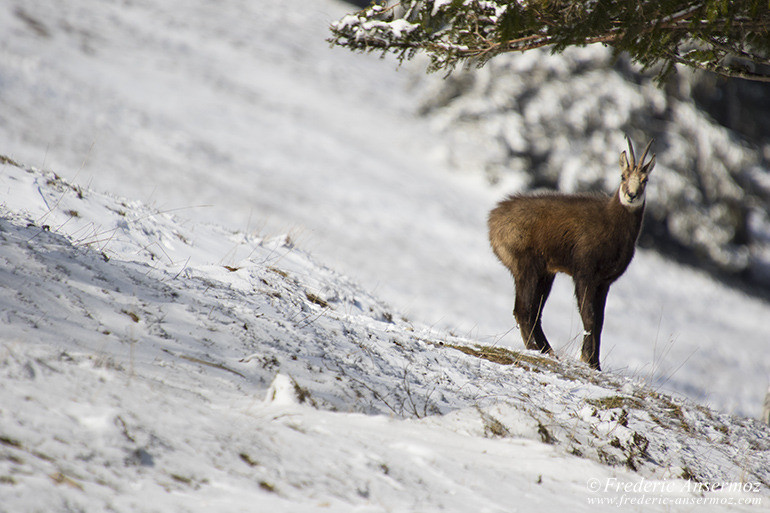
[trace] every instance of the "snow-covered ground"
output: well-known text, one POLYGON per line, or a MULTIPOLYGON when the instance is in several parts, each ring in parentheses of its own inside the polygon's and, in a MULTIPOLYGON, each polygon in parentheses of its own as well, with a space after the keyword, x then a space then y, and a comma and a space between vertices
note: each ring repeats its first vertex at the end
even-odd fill
POLYGON ((484 217, 500 195, 474 176, 453 176, 440 166, 441 142, 410 110, 410 72, 385 61, 327 47, 327 25, 348 7, 330 0, 208 2, 6 2, 0 9, 0 153, 20 163, 0 166, 0 323, 0 511, 103 510, 133 511, 244 510, 256 503, 267 511, 407 511, 509 511, 513 508, 596 509, 590 499, 623 497, 616 483, 663 483, 649 497, 700 498, 683 476, 707 481, 759 483, 760 492, 719 492, 728 500, 768 498, 768 429, 751 420, 727 417, 724 412, 757 417, 769 377, 770 306, 644 251, 610 293, 602 356, 604 376, 573 363, 580 327, 568 280, 559 280, 546 310, 546 328, 564 366, 527 354, 506 352, 522 346, 512 326, 510 278, 487 249, 484 217), (477 343, 496 348, 483 350, 509 366, 479 358, 477 343), (670 391, 723 412, 659 394, 670 391), (53 169, 60 177, 28 167, 53 169))
POLYGON ((406 320, 349 280, 318 264, 284 237, 268 239, 174 218, 129 201, 83 189, 58 177, 9 163, 0 167, 4 197, 0 227, 2 344, 0 354, 0 511, 244 511, 256 505, 258 511, 506 511, 536 508, 582 510, 618 508, 669 511, 673 505, 726 504, 751 510, 770 496, 770 428, 755 420, 735 418, 659 393, 645 381, 592 372, 580 364, 485 345, 406 320))
MULTIPOLYGON (((511 312, 513 291, 510 277, 490 252, 486 238, 486 213, 507 191, 490 190, 478 173, 454 176, 439 165, 444 148, 425 122, 413 117, 409 86, 412 74, 392 62, 328 47, 328 23, 342 16, 349 6, 333 1, 290 0, 279 9, 269 2, 245 0, 214 6, 206 2, 34 2, 5 2, 0 20, 5 37, 0 38, 0 138, 5 154, 25 164, 55 170, 74 183, 136 199, 164 211, 174 211, 194 222, 211 222, 263 236, 288 233, 307 250, 383 298, 404 316, 492 343, 520 347, 511 312)), ((770 306, 711 282, 708 277, 643 252, 610 293, 603 349, 603 367, 647 377, 657 385, 728 412, 757 417, 770 376, 770 326, 764 321, 770 306)), ((558 280, 546 312, 546 330, 556 348, 572 356, 581 330, 569 280, 558 280)))

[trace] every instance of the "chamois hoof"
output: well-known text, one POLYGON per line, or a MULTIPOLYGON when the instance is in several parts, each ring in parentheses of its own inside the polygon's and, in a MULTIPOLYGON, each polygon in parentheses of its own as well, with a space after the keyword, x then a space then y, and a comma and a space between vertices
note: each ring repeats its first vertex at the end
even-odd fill
POLYGON ((593 362, 591 361, 587 361, 581 358, 581 361, 586 364, 592 369, 597 371, 601 371, 601 367, 598 361, 593 362))
POLYGON ((549 346, 546 350, 540 351, 544 354, 556 360, 560 360, 559 359, 557 355, 554 350, 550 347, 549 346))

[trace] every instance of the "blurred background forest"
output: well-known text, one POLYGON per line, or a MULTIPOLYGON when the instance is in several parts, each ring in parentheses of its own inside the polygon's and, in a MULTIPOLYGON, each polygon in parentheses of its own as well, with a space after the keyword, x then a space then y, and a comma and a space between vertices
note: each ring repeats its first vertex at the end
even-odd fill
MULTIPOLYGON (((657 250, 674 259, 703 268, 724 279, 763 294, 770 282, 770 175, 770 85, 681 67, 658 88, 654 81, 659 69, 642 70, 623 53, 616 57, 610 48, 598 44, 571 48, 557 55, 547 48, 497 55, 480 67, 459 67, 450 75, 427 76, 417 84, 418 109, 446 139, 446 160, 456 170, 484 173, 490 183, 506 190, 557 189, 566 192, 597 190, 612 191, 617 185, 617 156, 625 147, 625 133, 640 146, 654 136, 658 163, 648 199, 649 207, 640 244, 657 250)), ((363 0, 349 0, 359 8, 369 4, 363 0)))

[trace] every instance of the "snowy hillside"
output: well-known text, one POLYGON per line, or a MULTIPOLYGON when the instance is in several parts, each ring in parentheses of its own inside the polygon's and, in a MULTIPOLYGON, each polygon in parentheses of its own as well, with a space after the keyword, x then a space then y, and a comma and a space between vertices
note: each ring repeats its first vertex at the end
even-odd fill
POLYGON ((327 47, 328 25, 350 7, 332 0, 270 0, 130 2, 8 0, 0 10, 0 171, 0 511, 104 510, 147 511, 246 510, 256 503, 271 511, 434 511, 510 511, 512 503, 523 509, 597 509, 591 499, 619 499, 616 483, 667 482, 666 498, 708 498, 768 500, 768 429, 755 422, 770 378, 770 305, 714 282, 707 276, 641 250, 627 273, 610 291, 602 357, 605 374, 593 374, 574 362, 581 328, 568 280, 558 280, 545 314, 545 328, 559 355, 559 364, 524 352, 511 315, 513 290, 510 277, 489 251, 485 216, 502 194, 477 177, 453 175, 442 164, 446 148, 405 92, 415 76, 392 63, 327 47), (690 479, 758 484, 760 491, 706 493, 692 488, 690 479))
POLYGON ((642 381, 593 372, 579 364, 483 345, 404 320, 356 285, 309 258, 286 238, 264 239, 178 219, 131 202, 80 188, 53 174, 24 168, 5 158, 0 170, 2 191, 0 310, 4 327, 0 357, 0 511, 240 511, 257 504, 259 511, 433 511, 510 511, 510 507, 585 510, 617 508, 617 501, 655 497, 659 503, 643 510, 668 511, 672 504, 730 504, 741 510, 770 499, 770 428, 755 421, 732 417, 661 394, 642 381), (652 493, 620 493, 647 482, 652 493))
MULTIPOLYGON (((391 62, 328 47, 328 25, 351 7, 331 0, 290 0, 277 10, 271 1, 239 1, 211 7, 208 2, 42 2, 12 0, 1 5, 0 25, 7 37, 0 38, 0 152, 26 164, 56 170, 76 185, 113 192, 184 216, 192 222, 209 222, 262 235, 290 233, 300 246, 380 296, 405 316, 492 344, 521 348, 511 313, 513 294, 510 276, 493 258, 486 239, 486 214, 507 191, 490 189, 481 177, 454 176, 439 164, 448 148, 412 112, 416 107, 405 90, 414 75, 391 62)), ((757 417, 770 377, 768 305, 713 283, 708 277, 642 252, 609 294, 602 360, 603 368, 649 378, 654 384, 727 412, 757 417)), ((556 350, 572 359, 581 330, 569 281, 558 279, 545 314, 545 328, 556 350)))

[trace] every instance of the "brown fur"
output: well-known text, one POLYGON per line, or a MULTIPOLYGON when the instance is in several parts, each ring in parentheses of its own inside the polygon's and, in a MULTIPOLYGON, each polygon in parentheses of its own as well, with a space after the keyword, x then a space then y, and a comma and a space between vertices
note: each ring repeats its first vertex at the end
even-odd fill
POLYGON ((489 236, 493 251, 514 277, 516 292, 514 314, 526 347, 548 353, 553 353, 541 326, 542 311, 557 272, 569 273, 575 284, 575 292, 585 331, 581 359, 599 370, 599 350, 606 298, 610 286, 627 268, 633 258, 635 245, 643 219, 644 203, 635 208, 625 206, 620 200, 621 190, 628 192, 628 184, 633 182, 634 193, 641 197, 655 157, 646 165, 636 165, 629 140, 631 162, 627 161, 625 151, 621 156, 622 180, 620 188, 611 196, 591 194, 569 195, 553 193, 511 196, 497 205, 488 216, 489 236))

